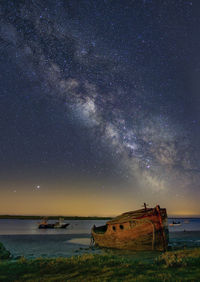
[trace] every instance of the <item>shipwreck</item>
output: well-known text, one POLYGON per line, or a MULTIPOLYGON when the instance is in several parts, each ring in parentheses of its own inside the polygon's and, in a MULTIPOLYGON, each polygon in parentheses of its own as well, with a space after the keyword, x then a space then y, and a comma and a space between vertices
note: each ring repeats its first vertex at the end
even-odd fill
POLYGON ((139 210, 127 212, 109 221, 105 225, 97 227, 94 225, 91 232, 92 238, 95 244, 100 247, 133 250, 152 250, 165 251, 167 248, 169 239, 168 232, 167 213, 165 208, 160 208, 159 204, 154 208, 147 208, 146 204, 144 204, 144 208, 139 210))

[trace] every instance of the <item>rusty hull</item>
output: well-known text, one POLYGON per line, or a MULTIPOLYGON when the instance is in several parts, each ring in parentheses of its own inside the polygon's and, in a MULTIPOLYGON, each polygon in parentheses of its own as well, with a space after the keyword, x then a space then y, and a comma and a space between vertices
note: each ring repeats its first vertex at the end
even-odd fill
POLYGON ((167 216, 166 209, 161 209, 158 205, 153 209, 145 209, 134 212, 125 213, 115 219, 110 221, 104 226, 105 232, 101 232, 101 227, 92 227, 92 236, 96 245, 102 247, 122 249, 133 250, 156 250, 163 251, 167 249, 168 241, 168 235, 167 216), (134 214, 138 215, 135 218, 134 214))

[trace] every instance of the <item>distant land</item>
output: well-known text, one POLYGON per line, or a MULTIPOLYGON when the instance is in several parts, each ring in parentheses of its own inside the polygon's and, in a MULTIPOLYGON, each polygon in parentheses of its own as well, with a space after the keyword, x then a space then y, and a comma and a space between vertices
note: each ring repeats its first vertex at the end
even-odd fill
POLYGON ((32 220, 36 220, 41 219, 45 217, 47 217, 50 221, 51 219, 54 220, 60 218, 60 217, 65 219, 66 220, 108 220, 112 218, 113 217, 108 217, 90 216, 87 217, 83 216, 60 216, 62 215, 54 216, 50 216, 42 215, 44 216, 26 215, 0 215, 0 219, 15 219, 28 220, 26 219, 32 220))
MULTIPOLYGON (((37 220, 46 217, 50 220, 56 220, 61 217, 62 218, 63 218, 66 220, 109 220, 115 217, 109 217, 91 216, 64 216, 60 215, 56 216, 38 215, 0 215, 0 219, 12 219, 31 220, 37 220)), ((168 219, 180 219, 184 218, 185 219, 200 218, 200 215, 186 216, 188 215, 184 216, 168 215, 168 219)))

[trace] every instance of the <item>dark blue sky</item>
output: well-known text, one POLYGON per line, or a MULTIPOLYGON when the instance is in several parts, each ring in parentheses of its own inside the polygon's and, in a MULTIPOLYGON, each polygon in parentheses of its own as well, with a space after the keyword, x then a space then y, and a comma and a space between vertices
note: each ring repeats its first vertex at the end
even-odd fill
MULTIPOLYGON (((109 196, 123 205, 132 194, 134 200, 131 208, 144 200, 152 204, 159 202, 169 208, 170 212, 179 213, 200 213, 197 199, 199 195, 200 152, 199 148, 200 104, 199 86, 200 66, 200 36, 200 13, 198 0, 150 0, 114 1, 110 0, 88 1, 8 1, 0 3, 0 125, 0 173, 1 179, 0 188, 6 197, 14 200, 16 195, 30 201, 37 191, 37 197, 51 193, 66 195, 75 191, 74 197, 79 198, 82 193, 86 195, 101 193, 101 198, 109 196), (40 185, 39 192, 34 187, 40 185), (185 205, 189 205, 188 209, 184 211, 185 205), (52 189, 50 182, 55 184, 52 189), (78 187, 74 188, 78 180, 78 187)), ((20 210, 16 207, 15 211, 28 212, 26 208, 20 210)), ((112 212, 107 207, 107 214, 112 212)), ((60 212, 56 208, 53 213, 60 212)))

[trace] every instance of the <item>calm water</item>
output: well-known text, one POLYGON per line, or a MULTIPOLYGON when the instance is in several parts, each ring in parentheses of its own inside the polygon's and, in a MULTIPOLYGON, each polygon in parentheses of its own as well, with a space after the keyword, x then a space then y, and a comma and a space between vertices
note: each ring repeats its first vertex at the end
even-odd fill
MULTIPOLYGON (((26 220, 4 219, 0 219, 0 235, 26 234, 30 234, 34 235, 39 234, 43 235, 52 234, 58 235, 59 234, 90 234, 90 231, 93 225, 101 225, 105 224, 106 221, 98 220, 68 220, 64 222, 69 223, 71 224, 65 229, 38 229, 38 224, 39 220, 26 220)), ((56 222, 54 221, 56 220, 50 220, 47 222, 52 223, 56 222)))
POLYGON ((170 232, 183 231, 200 231, 200 218, 191 218, 175 219, 169 218, 168 220, 168 224, 172 223, 173 221, 178 222, 180 222, 181 225, 179 226, 169 226, 169 230, 170 232))
MULTIPOLYGON (((0 219, 0 240, 5 246, 15 257, 22 256, 22 255, 29 258, 42 257, 56 257, 61 256, 68 257, 74 255, 91 252, 97 253, 101 252, 98 250, 90 250, 90 230, 94 224, 99 225, 103 225, 107 221, 95 220, 71 220, 65 221, 71 224, 65 229, 38 229, 38 220, 26 220, 0 219)), ((55 220, 49 220, 49 224, 55 222, 55 220)))
MULTIPOLYGON (((68 257, 74 255, 91 252, 96 253, 103 252, 97 249, 93 250, 89 249, 90 243, 90 231, 93 225, 99 226, 105 224, 106 221, 100 220, 71 220, 65 221, 71 224, 67 229, 38 229, 38 220, 24 220, 0 219, 0 240, 11 253, 16 257, 22 255, 29 258, 41 257, 52 257, 63 256, 68 257)), ((175 246, 200 246, 200 219, 195 218, 191 219, 176 219, 176 221, 180 221, 181 225, 177 226, 169 227, 170 235, 170 245, 175 246)), ((169 218, 168 222, 170 223, 174 220, 169 218)), ((55 220, 51 220, 50 222, 55 222, 55 220)), ((138 253, 134 255, 138 257, 138 253)), ((149 252, 146 256, 149 257, 149 252)))
MULTIPOLYGON (((0 219, 0 235, 15 235, 19 234, 23 235, 27 234, 38 235, 36 234, 45 235, 52 234, 56 235, 61 234, 90 234, 91 229, 93 225, 99 226, 105 224, 107 220, 67 220, 66 222, 71 224, 65 229, 38 229, 38 224, 39 220, 27 220, 5 219, 0 219)), ((169 218, 168 221, 169 225, 173 220, 181 222, 181 226, 169 226, 169 232, 184 231, 200 231, 200 218, 182 219, 173 219, 169 218)), ((55 220, 49 220, 49 224, 55 222, 55 220)))

